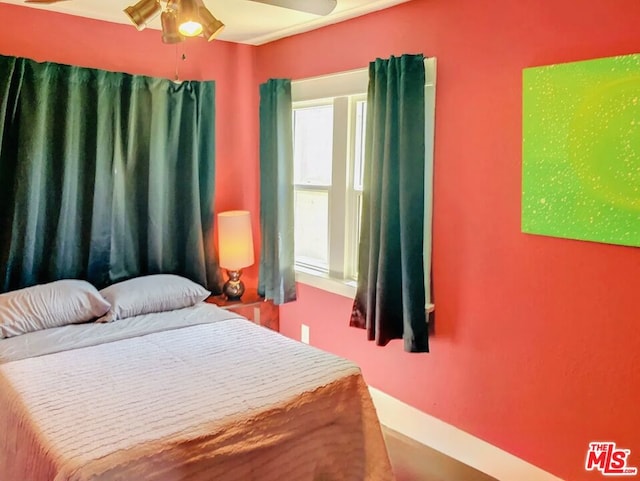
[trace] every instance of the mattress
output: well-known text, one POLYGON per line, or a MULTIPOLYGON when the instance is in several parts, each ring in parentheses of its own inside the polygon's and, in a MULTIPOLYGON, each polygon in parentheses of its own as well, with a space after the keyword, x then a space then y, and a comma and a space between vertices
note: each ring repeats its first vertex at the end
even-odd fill
POLYGON ((0 469, 1 481, 84 481, 139 480, 182 481, 218 480, 385 481, 393 478, 375 410, 358 367, 351 362, 284 337, 209 304, 199 304, 190 308, 120 320, 102 327, 91 324, 27 334, 20 341, 0 340, 0 469))

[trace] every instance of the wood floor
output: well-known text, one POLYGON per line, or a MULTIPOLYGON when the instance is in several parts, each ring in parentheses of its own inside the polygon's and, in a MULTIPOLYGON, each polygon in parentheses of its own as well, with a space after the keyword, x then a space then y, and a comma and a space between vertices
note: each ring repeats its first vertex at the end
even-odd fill
POLYGON ((441 453, 387 428, 382 427, 390 458, 396 477, 396 481, 497 481, 496 479, 451 458, 441 453))

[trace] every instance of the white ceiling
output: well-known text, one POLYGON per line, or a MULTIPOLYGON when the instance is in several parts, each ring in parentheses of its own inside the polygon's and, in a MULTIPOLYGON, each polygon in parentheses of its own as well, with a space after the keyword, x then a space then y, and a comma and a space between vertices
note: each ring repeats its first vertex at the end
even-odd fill
MULTIPOLYGON (((410 0, 338 0, 337 6, 332 13, 324 17, 246 0, 205 0, 205 3, 211 12, 227 26, 217 38, 226 41, 258 45, 281 38, 317 28, 409 1, 410 0)), ((47 5, 39 5, 31 3, 25 3, 21 0, 1 0, 0 2, 26 6, 117 23, 131 24, 122 10, 128 6, 134 4, 138 0, 69 0, 47 5)), ((158 17, 148 28, 161 29, 158 17)), ((299 0, 304 2, 309 0, 299 0)))

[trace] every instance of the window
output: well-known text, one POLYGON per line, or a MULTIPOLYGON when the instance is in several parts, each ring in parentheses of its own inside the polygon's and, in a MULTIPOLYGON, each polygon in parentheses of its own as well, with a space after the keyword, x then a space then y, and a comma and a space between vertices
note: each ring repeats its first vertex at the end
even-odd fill
MULTIPOLYGON (((368 67, 332 75, 292 81, 294 148, 295 261, 298 281, 336 293, 352 297, 355 295, 355 286, 362 205, 362 193, 364 166, 364 146, 367 110, 366 95, 368 83, 368 67)), ((435 59, 426 59, 425 111, 428 129, 425 155, 430 163, 433 150, 433 122, 435 107, 435 59)), ((430 258, 430 235, 425 241, 425 258, 430 258)), ((431 224, 431 209, 425 211, 425 227, 431 224)), ((425 188, 432 188, 430 175, 425 178, 425 188)))
POLYGON ((366 123, 366 97, 363 93, 322 99, 294 102, 293 110, 294 161, 295 258, 296 269, 342 281, 354 281, 356 276, 360 218, 361 214, 364 152, 364 135, 366 123))

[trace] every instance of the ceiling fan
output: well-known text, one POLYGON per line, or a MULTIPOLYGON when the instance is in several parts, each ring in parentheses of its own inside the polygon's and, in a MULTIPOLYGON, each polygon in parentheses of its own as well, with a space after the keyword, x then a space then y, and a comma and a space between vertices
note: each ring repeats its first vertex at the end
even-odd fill
MULTIPOLYGON (((157 15, 161 13, 162 37, 163 42, 169 44, 181 42, 187 37, 203 36, 209 41, 213 40, 223 29, 225 25, 211 13, 201 0, 139 0, 136 4, 126 8, 124 12, 134 24, 138 30, 143 30, 157 15)), ((326 15, 332 12, 336 6, 338 0, 248 0, 254 2, 281 7, 318 15, 326 15)), ((66 0, 25 0, 25 3, 50 4, 66 0)))

